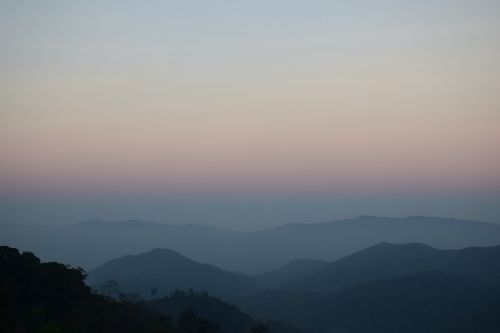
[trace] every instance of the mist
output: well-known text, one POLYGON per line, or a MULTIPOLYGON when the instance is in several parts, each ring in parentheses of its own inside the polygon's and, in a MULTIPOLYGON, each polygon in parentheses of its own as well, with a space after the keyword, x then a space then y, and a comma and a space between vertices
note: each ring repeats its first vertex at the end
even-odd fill
POLYGON ((2 224, 42 224, 64 226, 91 219, 118 220, 132 219, 173 224, 192 224, 209 225, 232 230, 253 230, 267 228, 289 223, 309 223, 335 220, 363 215, 391 216, 398 217, 419 215, 449 217, 454 217, 496 223, 500 223, 500 208, 498 204, 500 197, 497 193, 448 194, 432 193, 409 194, 405 193, 377 194, 301 193, 217 193, 199 194, 164 194, 152 193, 134 194, 70 193, 66 194, 42 193, 35 195, 3 195, 0 200, 0 219, 2 224))

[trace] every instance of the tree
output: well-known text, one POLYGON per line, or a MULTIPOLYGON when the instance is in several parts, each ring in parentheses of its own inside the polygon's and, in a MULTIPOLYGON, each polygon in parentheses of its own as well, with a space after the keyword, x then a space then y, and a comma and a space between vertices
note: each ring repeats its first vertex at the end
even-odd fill
POLYGON ((121 285, 115 280, 109 280, 103 284, 100 289, 100 294, 108 298, 114 298, 122 294, 122 292, 121 285))

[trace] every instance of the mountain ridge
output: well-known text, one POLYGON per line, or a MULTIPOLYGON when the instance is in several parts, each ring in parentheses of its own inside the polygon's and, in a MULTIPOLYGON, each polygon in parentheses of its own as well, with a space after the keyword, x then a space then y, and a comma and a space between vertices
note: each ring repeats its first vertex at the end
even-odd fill
POLYGON ((303 279, 299 279, 283 287, 287 289, 292 289, 316 291, 338 291, 367 281, 388 278, 425 271, 435 270, 447 273, 474 278, 492 287, 500 288, 500 266, 494 264, 500 262, 500 245, 488 247, 467 247, 460 249, 437 249, 428 245, 418 243, 398 244, 383 242, 327 264, 316 275, 312 275, 303 279))
POLYGON ((128 293, 139 293, 143 298, 157 297, 157 292, 161 295, 167 295, 176 290, 186 290, 191 289, 208 291, 212 295, 224 298, 240 295, 250 294, 256 290, 250 278, 241 274, 226 271, 212 265, 195 261, 171 249, 156 248, 147 252, 134 255, 127 255, 111 260, 89 272, 87 278, 87 283, 98 290, 109 281, 114 281, 128 293))
POLYGON ((145 252, 155 248, 171 248, 199 262, 204 262, 220 267, 225 270, 254 275, 262 273, 283 265, 294 259, 302 257, 326 261, 332 261, 381 242, 407 243, 414 242, 422 243, 441 248, 462 248, 466 246, 491 246, 500 243, 500 225, 493 223, 444 218, 417 217, 397 218, 374 217, 365 215, 352 219, 347 219, 328 222, 293 224, 255 231, 232 231, 197 225, 188 226, 131 220, 123 223, 118 221, 81 223, 71 227, 55 228, 9 227, 0 226, 0 242, 26 250, 36 252, 44 260, 65 262, 88 269, 92 269, 111 259, 128 254, 135 254, 145 252))

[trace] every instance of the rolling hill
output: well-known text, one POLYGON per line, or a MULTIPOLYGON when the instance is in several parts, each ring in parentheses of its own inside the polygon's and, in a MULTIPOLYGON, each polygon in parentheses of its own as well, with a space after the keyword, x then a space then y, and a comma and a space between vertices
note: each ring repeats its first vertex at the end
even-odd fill
POLYGON ((122 290, 127 293, 137 293, 145 298, 158 297, 162 295, 167 295, 176 290, 204 290, 215 296, 225 298, 251 294, 257 290, 250 278, 240 274, 227 272, 213 266, 196 262, 174 251, 165 249, 156 249, 137 255, 124 256, 110 261, 88 273, 87 282, 90 286, 98 289, 110 280, 116 281, 122 290))
POLYGON ((472 278, 492 287, 500 289, 500 246, 488 247, 471 247, 458 250, 439 250, 423 244, 414 243, 406 244, 399 244, 381 243, 326 265, 321 270, 302 279, 298 279, 279 288, 286 289, 294 289, 327 292, 341 290, 365 282, 386 278, 390 278, 425 271, 435 270, 472 278))

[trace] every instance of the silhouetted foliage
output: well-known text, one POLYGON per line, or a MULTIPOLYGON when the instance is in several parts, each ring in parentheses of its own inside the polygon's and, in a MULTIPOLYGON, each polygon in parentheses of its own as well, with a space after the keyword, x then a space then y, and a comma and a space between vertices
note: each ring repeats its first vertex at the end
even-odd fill
MULTIPOLYGON (((190 332, 175 326, 168 316, 148 312, 136 297, 132 295, 121 295, 121 300, 117 301, 111 298, 111 294, 119 292, 119 286, 111 280, 106 289, 108 296, 94 295, 84 283, 84 274, 82 270, 73 268, 57 263, 41 263, 39 259, 31 253, 27 252, 21 253, 16 249, 4 246, 0 248, 0 332, 61 333, 83 332, 102 333, 114 332, 127 333, 159 333, 190 332)), ((181 323, 187 328, 190 322, 197 330, 191 332, 207 333, 217 332, 214 328, 215 324, 192 315, 181 323)))
MULTIPOLYGON (((0 332, 29 333, 214 333, 249 333, 255 323, 252 318, 244 314, 234 306, 208 295, 207 291, 195 292, 192 288, 187 292, 178 291, 163 299, 146 304, 138 294, 124 294, 118 282, 111 280, 106 282, 100 291, 103 295, 94 294, 84 283, 85 274, 82 270, 56 263, 42 263, 34 254, 27 252, 21 253, 16 249, 1 245, 0 250, 0 332), (222 325, 226 330, 221 329, 222 325)), ((275 333, 287 332, 292 333, 294 329, 283 331, 278 329, 275 333)))
POLYGON ((120 284, 115 280, 109 280, 103 284, 98 292, 102 295, 109 298, 115 298, 119 296, 119 295, 123 293, 120 284))

